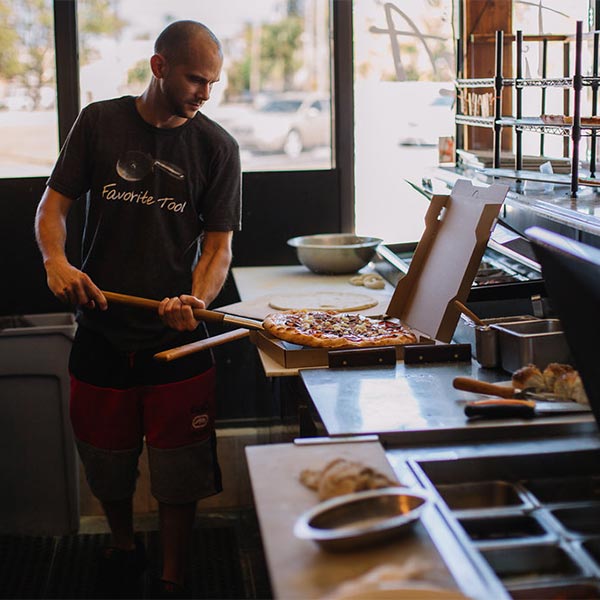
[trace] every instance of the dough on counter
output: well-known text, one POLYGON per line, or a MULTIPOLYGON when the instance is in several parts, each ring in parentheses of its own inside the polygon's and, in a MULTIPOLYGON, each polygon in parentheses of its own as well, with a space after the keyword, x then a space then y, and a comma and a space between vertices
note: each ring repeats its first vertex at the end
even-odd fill
POLYGON ((340 312, 357 311, 368 309, 377 305, 379 301, 366 294, 347 292, 343 292, 323 291, 321 292, 314 292, 294 294, 278 294, 273 296, 268 303, 270 307, 279 310, 296 310, 300 309, 311 310, 332 310, 340 312))
POLYGON ((385 289, 385 281, 382 276, 376 273, 366 273, 353 276, 349 279, 349 283, 356 286, 362 286, 366 287, 370 289, 385 289))
POLYGON ((383 474, 361 463, 340 458, 336 458, 330 462, 321 470, 304 469, 300 474, 300 480, 305 486, 318 492, 319 500, 325 500, 329 498, 364 490, 376 489, 386 487, 395 487, 401 485, 383 474))

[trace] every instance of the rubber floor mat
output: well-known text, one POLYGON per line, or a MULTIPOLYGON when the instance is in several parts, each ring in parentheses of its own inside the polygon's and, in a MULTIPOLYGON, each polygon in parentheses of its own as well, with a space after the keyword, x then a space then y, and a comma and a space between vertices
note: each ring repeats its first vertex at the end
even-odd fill
POLYGON ((56 539, 52 537, 31 537, 2 535, 0 542, 0 598, 43 598, 50 572, 56 544, 56 539))
MULTIPOLYGON (((25 598, 107 598, 106 590, 101 591, 97 576, 97 556, 101 549, 110 542, 110 534, 78 534, 69 536, 55 537, 0 536, 0 576, 3 583, 0 587, 0 598, 20 599, 25 598)), ((193 532, 190 557, 187 569, 188 578, 187 585, 191 598, 238 599, 255 598, 254 585, 248 585, 244 567, 247 561, 240 553, 240 530, 232 523, 209 527, 196 527, 193 532)), ((150 597, 151 581, 160 571, 159 535, 157 531, 148 531, 140 534, 146 545, 149 562, 149 568, 145 581, 135 595, 126 596, 144 598, 150 597)))

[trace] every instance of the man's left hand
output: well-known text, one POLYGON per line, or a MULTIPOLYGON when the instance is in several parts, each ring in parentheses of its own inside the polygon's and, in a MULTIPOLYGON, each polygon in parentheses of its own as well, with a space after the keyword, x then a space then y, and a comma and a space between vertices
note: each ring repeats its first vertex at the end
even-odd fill
POLYGON ((182 295, 177 297, 163 299, 160 304, 158 310, 159 315, 164 323, 168 326, 179 331, 192 331, 196 329, 199 322, 193 316, 193 308, 205 309, 205 302, 197 297, 189 295, 182 295))

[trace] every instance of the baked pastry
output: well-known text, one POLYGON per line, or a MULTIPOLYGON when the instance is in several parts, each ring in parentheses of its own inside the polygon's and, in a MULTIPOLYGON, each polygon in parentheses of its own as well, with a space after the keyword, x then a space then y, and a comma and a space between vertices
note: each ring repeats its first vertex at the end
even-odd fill
POLYGON ((555 381, 553 390, 555 394, 565 398, 568 398, 582 404, 589 404, 589 399, 588 399, 581 379, 577 371, 571 370, 560 375, 555 381))
POLYGON ((568 124, 572 124, 572 116, 559 115, 553 114, 541 114, 541 120, 546 124, 563 125, 568 124))
POLYGON ((596 126, 600 125, 600 116, 590 116, 588 117, 581 117, 580 120, 581 125, 596 126))
POLYGON ((322 470, 315 470, 305 469, 300 474, 300 481, 309 488, 318 492, 319 500, 325 500, 333 497, 364 490, 376 489, 386 487, 394 487, 400 485, 383 474, 360 462, 350 461, 341 458, 337 458, 328 463, 322 470))
POLYGON ((514 372, 512 378, 512 383, 513 387, 520 390, 527 389, 532 389, 536 391, 546 391, 546 386, 543 374, 538 367, 532 364, 528 364, 514 372))
POLYGON ((556 363, 549 363, 543 372, 543 375, 547 391, 553 392, 556 380, 563 374, 569 372, 574 371, 574 369, 571 365, 556 363))

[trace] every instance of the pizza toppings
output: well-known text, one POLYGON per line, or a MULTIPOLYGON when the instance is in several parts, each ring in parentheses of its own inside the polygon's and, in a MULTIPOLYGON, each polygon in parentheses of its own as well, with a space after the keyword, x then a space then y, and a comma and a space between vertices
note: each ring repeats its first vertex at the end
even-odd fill
POLYGON ((323 311, 295 310, 271 314, 265 319, 264 324, 265 329, 278 338, 305 346, 322 347, 354 347, 394 345, 416 343, 416 337, 410 330, 401 324, 393 321, 371 318, 358 314, 338 313, 334 311, 323 311))

